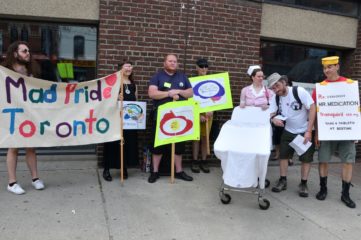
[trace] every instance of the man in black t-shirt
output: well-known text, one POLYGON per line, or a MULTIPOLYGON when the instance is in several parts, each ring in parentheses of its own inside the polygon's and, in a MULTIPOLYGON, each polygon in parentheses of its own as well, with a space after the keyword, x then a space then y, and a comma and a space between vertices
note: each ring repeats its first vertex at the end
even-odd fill
MULTIPOLYGON (((178 67, 177 57, 172 54, 168 54, 164 60, 163 69, 161 70, 152 77, 149 84, 148 94, 151 99, 153 99, 154 113, 154 118, 155 123, 153 127, 153 140, 155 135, 156 121, 156 116, 158 107, 163 104, 175 100, 185 100, 193 96, 193 92, 192 87, 186 75, 176 70, 178 67)), ((175 152, 175 162, 176 172, 175 177, 186 181, 192 181, 193 179, 184 172, 182 168, 182 155, 185 149, 184 142, 176 143, 175 152)), ((148 179, 148 183, 154 183, 159 177, 159 165, 167 145, 158 147, 152 149, 153 171, 148 179)))

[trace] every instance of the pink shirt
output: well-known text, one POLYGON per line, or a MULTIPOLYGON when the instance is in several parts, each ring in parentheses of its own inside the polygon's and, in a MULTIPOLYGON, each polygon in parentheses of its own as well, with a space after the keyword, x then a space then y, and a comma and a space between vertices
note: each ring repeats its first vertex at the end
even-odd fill
POLYGON ((274 95, 273 91, 268 89, 264 86, 262 90, 257 93, 252 84, 248 86, 243 88, 241 92, 240 102, 245 104, 247 106, 257 106, 259 107, 264 105, 268 105, 270 101, 272 96, 274 95))

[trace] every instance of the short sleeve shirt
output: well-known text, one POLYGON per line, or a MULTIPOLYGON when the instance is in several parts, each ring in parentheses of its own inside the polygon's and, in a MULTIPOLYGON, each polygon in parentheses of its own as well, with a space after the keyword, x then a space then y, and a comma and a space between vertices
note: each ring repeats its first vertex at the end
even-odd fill
MULTIPOLYGON (((150 79, 149 86, 153 85, 158 87, 159 92, 160 91, 168 91, 174 89, 186 90, 187 89, 192 88, 192 86, 187 76, 183 73, 178 71, 172 75, 170 75, 162 69, 158 72, 150 79)), ((173 101, 173 99, 169 97, 166 98, 157 100, 153 99, 153 104, 154 108, 156 108, 161 105, 165 103, 173 101)), ((180 96, 179 100, 185 100, 187 99, 182 96, 180 96)))
MULTIPOLYGON (((314 102, 309 94, 304 88, 300 87, 297 88, 299 97, 303 106, 300 109, 300 107, 292 92, 292 87, 288 87, 288 94, 285 96, 280 96, 280 107, 279 111, 282 116, 287 117, 286 121, 285 130, 294 134, 304 133, 307 129, 308 123, 308 111, 314 102)), ((270 108, 271 112, 277 112, 278 107, 276 103, 275 95, 271 99, 270 108)))
MULTIPOLYGON (((250 85, 242 89, 242 94, 240 95, 244 94, 245 98, 245 102, 244 102, 246 106, 260 106, 269 104, 270 101, 273 95, 274 94, 272 90, 270 90, 265 87, 261 88, 263 89, 257 93, 253 86, 254 85, 250 85)), ((242 98, 241 101, 242 103, 242 98)))
MULTIPOLYGON (((326 80, 323 81, 325 82, 331 83, 334 82, 342 82, 347 81, 347 78, 341 76, 335 81, 331 81, 326 79, 326 80)), ((315 87, 312 93, 312 98, 316 104, 317 101, 316 94, 316 89, 315 87)))

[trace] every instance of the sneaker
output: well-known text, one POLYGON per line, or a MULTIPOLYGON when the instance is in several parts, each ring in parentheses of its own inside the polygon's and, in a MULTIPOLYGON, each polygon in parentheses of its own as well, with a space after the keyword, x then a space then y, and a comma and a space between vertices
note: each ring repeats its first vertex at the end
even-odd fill
POLYGON ((149 175, 148 181, 149 183, 153 183, 156 182, 159 177, 159 173, 157 172, 151 172, 150 177, 149 175))
POLYGON ((287 180, 279 179, 279 180, 276 185, 272 188, 272 192, 280 192, 287 189, 287 180))
POLYGON ((200 163, 200 169, 205 173, 209 173, 210 172, 207 162, 203 161, 200 163))
POLYGON ((193 178, 185 173, 184 171, 180 172, 175 174, 175 178, 184 180, 185 181, 193 181, 193 178))
POLYGON ((39 179, 35 180, 37 181, 32 181, 32 183, 33 187, 37 190, 43 190, 45 187, 43 181, 39 179))
POLYGON ((200 171, 199 162, 197 160, 193 160, 192 163, 191 167, 191 171, 194 173, 200 173, 200 171))
POLYGON ((308 195, 308 190, 307 183, 303 184, 304 183, 300 183, 299 186, 299 196, 302 197, 308 197, 309 193, 308 195))
POLYGON ((18 195, 24 194, 25 192, 25 190, 18 184, 16 183, 12 186, 8 185, 7 188, 8 191, 18 195))

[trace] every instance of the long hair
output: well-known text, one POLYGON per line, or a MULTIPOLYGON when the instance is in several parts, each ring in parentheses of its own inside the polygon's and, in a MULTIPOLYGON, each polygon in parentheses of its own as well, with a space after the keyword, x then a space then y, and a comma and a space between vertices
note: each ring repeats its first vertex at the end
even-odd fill
MULTIPOLYGON (((16 41, 9 45, 9 46, 6 53, 6 57, 4 61, 3 61, 1 65, 5 67, 14 71, 16 70, 13 67, 16 62, 17 64, 17 60, 15 56, 14 57, 14 53, 18 51, 19 45, 24 45, 28 47, 30 49, 29 45, 27 42, 23 41, 16 41)), ((38 65, 34 62, 32 58, 32 54, 30 54, 30 60, 29 62, 25 64, 25 66, 27 70, 28 75, 31 75, 37 77, 40 75, 40 71, 38 65)))
MULTIPOLYGON (((122 63, 118 64, 118 70, 121 70, 124 65, 127 64, 133 65, 131 61, 127 60, 124 60, 122 63)), ((134 83, 133 70, 129 77, 130 82, 133 83, 134 83)))

